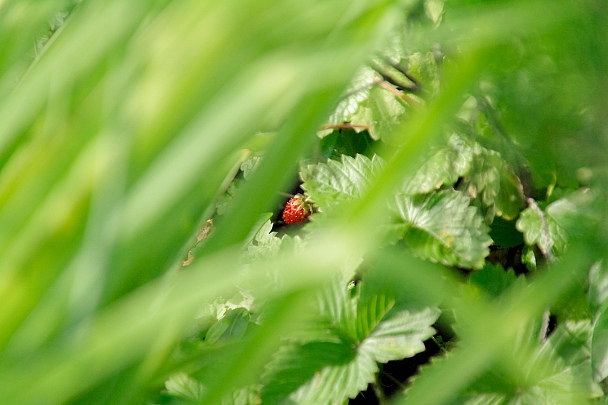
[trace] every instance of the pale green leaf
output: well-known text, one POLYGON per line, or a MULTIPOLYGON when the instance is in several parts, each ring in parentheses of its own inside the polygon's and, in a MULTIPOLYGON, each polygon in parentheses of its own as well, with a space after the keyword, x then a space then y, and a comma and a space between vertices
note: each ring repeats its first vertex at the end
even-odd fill
MULTIPOLYGON (((371 68, 365 67, 358 72, 353 79, 349 88, 347 89, 346 94, 339 102, 333 114, 329 117, 328 122, 331 124, 340 124, 353 121, 353 117, 358 111, 361 105, 369 96, 369 90, 373 85, 376 74, 371 68)), ((364 123, 359 121, 352 123, 362 124, 364 123)))
POLYGON ((377 86, 370 89, 368 98, 361 102, 357 111, 351 118, 352 124, 365 125, 371 127, 369 131, 372 138, 375 139, 389 140, 393 131, 400 122, 406 111, 403 101, 400 101, 396 95, 383 88, 377 86))
POLYGON ((448 265, 469 268, 481 268, 484 264, 484 259, 489 253, 488 246, 493 242, 488 235, 489 229, 485 224, 477 208, 470 206, 470 198, 462 192, 451 190, 443 190, 429 195, 407 196, 401 194, 396 196, 394 208, 397 226, 402 230, 403 239, 417 255, 448 265))
POLYGON ((459 177, 466 175, 470 170, 474 156, 474 151, 470 144, 457 134, 452 134, 449 138, 445 146, 433 153, 422 165, 413 176, 405 181, 402 190, 405 194, 421 194, 428 193, 438 188, 443 185, 452 185, 457 181, 459 177))
POLYGON ((418 52, 414 53, 407 58, 409 70, 410 73, 420 81, 423 87, 424 91, 432 96, 437 94, 440 88, 440 75, 437 61, 434 53, 429 51, 424 53, 418 52))
POLYGON ((165 387, 170 395, 193 401, 199 401, 203 396, 205 388, 201 383, 187 375, 185 372, 181 372, 171 376, 165 383, 165 387))
POLYGON ((559 199, 544 207, 532 201, 529 207, 522 211, 516 225, 524 235, 525 240, 528 245, 538 245, 542 252, 559 256, 565 252, 569 237, 578 235, 586 229, 583 225, 589 225, 594 222, 593 218, 589 218, 585 209, 593 200, 593 196, 583 190, 559 199))
POLYGON ((435 330, 431 326, 439 316, 440 312, 437 308, 430 308, 414 311, 401 311, 384 319, 362 343, 361 350, 368 350, 375 361, 383 363, 390 361, 411 357, 425 350, 424 341, 434 334, 435 330))
POLYGON ((435 308, 393 310, 395 299, 366 285, 364 278, 358 295, 356 290, 348 291, 346 284, 336 280, 325 291, 320 300, 320 312, 325 320, 319 325, 325 328, 325 336, 318 332, 312 341, 290 344, 281 349, 269 365, 261 400, 268 403, 341 404, 348 398, 353 398, 371 382, 378 370, 377 363, 410 357, 425 350, 423 342, 436 332, 431 326, 436 321, 440 311, 435 308))
POLYGON ((255 260, 265 256, 268 257, 276 256, 280 250, 283 241, 284 240, 276 236, 276 232, 272 232, 273 224, 271 220, 267 220, 264 224, 258 231, 251 242, 247 247, 247 258, 251 260, 255 260))
POLYGON ((508 220, 515 218, 522 208, 522 204, 519 189, 519 180, 511 171, 499 153, 484 148, 475 143, 474 157, 470 175, 465 178, 466 189, 474 198, 478 198, 484 207, 492 207, 496 214, 508 220))
POLYGON ((362 155, 358 155, 354 158, 344 155, 341 162, 330 160, 325 163, 309 165, 301 170, 300 175, 303 181, 302 187, 310 197, 313 202, 324 211, 328 211, 343 203, 348 202, 361 196, 383 169, 383 160, 376 155, 370 159, 362 155))
POLYGON ((588 296, 590 308, 594 314, 596 314, 604 310, 608 307, 608 270, 602 262, 596 262, 591 268, 589 272, 589 287, 588 296))
POLYGON ((261 400, 259 396, 259 386, 246 386, 248 387, 241 388, 234 391, 222 399, 221 405, 236 405, 240 404, 253 405, 261 404, 261 400))
POLYGON ((593 328, 591 347, 592 354, 591 361, 593 371, 594 381, 598 382, 604 380, 608 375, 608 313, 605 309, 599 315, 593 328))
POLYGON ((591 329, 589 321, 574 322, 567 321, 556 329, 542 346, 536 350, 535 354, 526 359, 527 364, 522 365, 528 372, 518 376, 508 376, 503 369, 496 367, 480 378, 464 392, 457 404, 492 404, 497 403, 515 405, 524 404, 528 405, 543 404, 577 404, 590 398, 601 396, 602 392, 599 386, 593 382, 592 378, 589 346, 591 329))

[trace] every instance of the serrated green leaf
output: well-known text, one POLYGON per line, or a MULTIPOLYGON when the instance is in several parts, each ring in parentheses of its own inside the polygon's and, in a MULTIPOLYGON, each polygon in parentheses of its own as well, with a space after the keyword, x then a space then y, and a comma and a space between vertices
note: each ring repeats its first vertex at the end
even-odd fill
POLYGON ((247 259, 254 260, 264 257, 269 257, 276 256, 280 251, 283 239, 276 236, 277 232, 272 232, 273 224, 270 220, 267 220, 255 235, 251 243, 247 247, 247 259))
POLYGON ((364 279, 360 291, 353 298, 342 281, 337 280, 327 289, 320 299, 320 313, 325 320, 322 324, 325 329, 325 337, 317 333, 315 340, 302 343, 293 343, 283 348, 268 367, 261 399, 267 403, 342 404, 346 398, 353 398, 370 383, 378 370, 377 363, 409 357, 424 350, 423 341, 435 333, 431 325, 436 321, 440 311, 435 308, 393 311, 394 299, 366 284, 364 279))
POLYGON ((369 96, 365 100, 361 102, 356 113, 352 115, 351 120, 352 124, 365 125, 370 127, 369 133, 373 139, 388 141, 392 132, 400 122, 406 111, 404 104, 395 95, 384 89, 376 86, 369 90, 369 96))
POLYGON ((385 362, 411 357, 425 350, 424 341, 434 334, 435 330, 431 326, 439 316, 440 312, 438 309, 429 307, 418 311, 401 311, 384 319, 363 342, 361 348, 363 350, 368 350, 376 362, 387 363, 385 362))
POLYGON ((497 215, 501 216, 508 220, 514 219, 522 208, 522 204, 518 187, 519 185, 519 180, 510 170, 498 152, 486 149, 476 144, 475 147, 475 154, 470 174, 465 181, 467 190, 474 198, 478 198, 483 205, 487 207, 491 207, 495 210, 497 215))
POLYGON ((444 147, 438 150, 429 157, 418 170, 414 176, 405 181, 402 190, 405 194, 425 194, 437 189, 443 185, 453 185, 458 179, 458 178, 467 174, 470 170, 473 158, 473 148, 457 134, 452 134, 444 147))
MULTIPOLYGON (((291 394, 304 385, 318 378, 318 373, 323 372, 327 375, 332 374, 333 370, 340 369, 342 365, 347 364, 352 361, 355 354, 349 341, 339 341, 323 342, 319 341, 306 343, 299 345, 290 345, 282 347, 268 366, 271 372, 264 377, 265 383, 262 390, 262 403, 285 403, 291 394)), ((339 392, 340 398, 344 399, 344 392, 339 392)), ((327 398, 324 403, 331 403, 331 398, 327 398)), ((345 382, 342 382, 342 389, 347 388, 345 382)), ((309 392, 307 396, 313 396, 315 392, 309 392)))
POLYGON ((405 181, 402 190, 405 194, 425 194, 444 186, 454 185, 458 180, 463 179, 459 188, 466 190, 474 198, 478 199, 480 206, 492 208, 492 212, 508 220, 516 217, 521 208, 521 200, 518 187, 519 181, 498 153, 484 148, 477 143, 454 132, 448 139, 445 145, 438 149, 426 159, 414 176, 405 181))
POLYGON ((205 388, 201 383, 187 375, 185 372, 181 372, 171 376, 165 383, 165 387, 170 395, 193 401, 199 401, 203 396, 205 388))
POLYGON ((604 380, 608 375, 608 313, 605 309, 599 315, 593 328, 591 347, 592 356, 591 359, 594 381, 598 382, 604 380))
POLYGON ((440 84, 440 79, 438 66, 433 52, 424 52, 426 53, 417 52, 410 55, 407 59, 410 73, 420 81, 425 91, 432 96, 436 94, 439 90, 440 84))
POLYGON ((369 96, 369 90, 373 85, 376 74, 370 67, 365 67, 357 73, 352 81, 350 86, 347 90, 347 94, 338 104, 333 114, 329 117, 328 122, 331 124, 340 124, 353 121, 353 117, 360 108, 360 104, 366 100, 369 96))
POLYGON ((321 150, 324 158, 339 159, 343 155, 354 157, 359 154, 366 155, 375 142, 370 136, 368 131, 356 131, 355 129, 345 129, 335 130, 330 134, 322 138, 320 144, 321 150))
POLYGON ((365 283, 357 300, 356 315, 356 342, 358 343, 366 339, 395 303, 395 299, 384 292, 380 293, 377 291, 370 292, 365 283))
POLYGON ((511 269, 507 271, 500 265, 495 265, 487 263, 482 269, 471 274, 469 278, 469 282, 481 288, 492 297, 498 297, 512 285, 517 279, 515 272, 511 269))
POLYGON ((375 179, 382 169, 383 165, 382 159, 375 155, 371 159, 358 154, 355 158, 348 156, 342 156, 341 162, 330 160, 325 163, 309 165, 301 170, 300 175, 303 181, 302 187, 314 203, 324 211, 329 211, 340 204, 348 202, 362 195, 363 193, 375 179))
POLYGON ((205 340, 210 343, 215 343, 220 339, 241 338, 247 330, 248 325, 252 315, 244 308, 237 308, 230 310, 210 328, 207 332, 205 340))
POLYGON ((408 244, 417 255, 451 266, 455 265, 467 268, 481 268, 484 264, 484 259, 489 253, 488 246, 493 242, 488 235, 489 228, 485 224, 477 208, 470 206, 470 198, 462 192, 451 190, 443 190, 429 195, 407 196, 400 194, 396 196, 394 208, 396 215, 397 226, 401 228, 404 241, 408 244))
POLYGON ((591 329, 589 321, 573 322, 567 321, 556 329, 543 345, 520 366, 526 372, 516 376, 506 376, 498 366, 480 378, 468 389, 457 404, 473 404, 498 403, 505 404, 577 404, 590 398, 601 396, 602 392, 598 385, 593 382, 591 374, 589 344, 591 329))
POLYGON ((240 170, 243 172, 243 176, 246 180, 248 179, 259 164, 262 158, 261 156, 252 156, 242 162, 240 166, 240 170))
POLYGON ((565 199, 560 199, 548 205, 544 210, 538 205, 534 203, 520 213, 516 226, 524 235, 525 240, 528 245, 538 245, 542 252, 546 254, 560 255, 565 251, 568 238, 567 231, 562 224, 572 221, 572 217, 576 217, 578 209, 569 201, 565 199))
POLYGON ((328 325, 333 329, 335 333, 341 337, 357 343, 357 334, 356 325, 353 321, 357 316, 357 300, 352 299, 346 285, 341 278, 336 278, 331 285, 324 289, 320 295, 318 304, 321 316, 325 319, 328 325))
POLYGON ((229 395, 221 399, 221 405, 236 405, 240 404, 253 405, 262 404, 261 400, 259 396, 259 386, 246 386, 248 387, 241 388, 234 391, 229 395))

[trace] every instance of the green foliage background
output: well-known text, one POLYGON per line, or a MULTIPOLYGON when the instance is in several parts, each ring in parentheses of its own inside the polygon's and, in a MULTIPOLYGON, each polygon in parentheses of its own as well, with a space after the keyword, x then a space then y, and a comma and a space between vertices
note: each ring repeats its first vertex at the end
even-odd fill
POLYGON ((456 346, 421 369, 395 404, 603 403, 608 366, 606 183, 608 20, 605 4, 598 0, 473 1, 295 0, 216 1, 0 0, 0 399, 2 403, 253 403, 345 403, 375 379, 380 364, 413 356, 422 350, 440 313, 453 315, 456 346), (273 214, 297 177, 318 209, 302 235, 277 235, 272 228, 273 214), (423 90, 396 96, 373 84, 373 63, 387 67, 385 59, 406 65, 423 90), (490 249, 520 245, 527 275, 518 276, 489 261, 490 249), (352 130, 352 137, 318 132, 346 122, 368 128, 365 136, 352 130), (557 328, 546 338, 543 317, 550 310, 557 320, 557 328), (363 281, 345 288, 356 272, 363 281))

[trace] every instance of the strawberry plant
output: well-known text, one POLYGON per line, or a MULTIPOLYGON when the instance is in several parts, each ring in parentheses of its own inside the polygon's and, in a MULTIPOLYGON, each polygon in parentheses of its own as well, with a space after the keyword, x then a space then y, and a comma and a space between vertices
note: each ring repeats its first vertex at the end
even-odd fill
POLYGON ((608 401, 608 318, 606 133, 608 46, 604 6, 596 0, 521 1, 367 0, 126 2, 111 0, 0 1, 0 403, 19 404, 478 404, 602 404, 608 401))

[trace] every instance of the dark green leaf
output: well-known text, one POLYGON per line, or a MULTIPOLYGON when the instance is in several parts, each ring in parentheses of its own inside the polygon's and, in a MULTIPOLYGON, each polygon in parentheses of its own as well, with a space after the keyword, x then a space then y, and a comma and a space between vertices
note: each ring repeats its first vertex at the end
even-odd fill
POLYGON ((489 234, 493 240, 495 245, 497 245, 503 248, 508 248, 518 246, 524 243, 524 239, 522 233, 517 230, 515 221, 507 221, 501 217, 496 217, 490 226, 491 230, 489 234))
POLYGON ((343 154, 354 158, 359 154, 367 155, 375 142, 370 136, 368 131, 357 131, 353 129, 346 128, 344 129, 336 129, 330 134, 321 138, 321 147, 322 153, 325 158, 336 159, 340 159, 343 154))
POLYGON ((238 308, 227 311, 223 317, 208 330, 205 340, 210 343, 214 343, 220 339, 240 338, 246 333, 250 318, 250 313, 244 308, 238 308))
POLYGON ((498 297, 514 283, 516 282, 517 278, 513 270, 506 271, 501 265, 486 264, 482 269, 471 274, 469 281, 473 284, 480 287, 492 297, 498 297))

